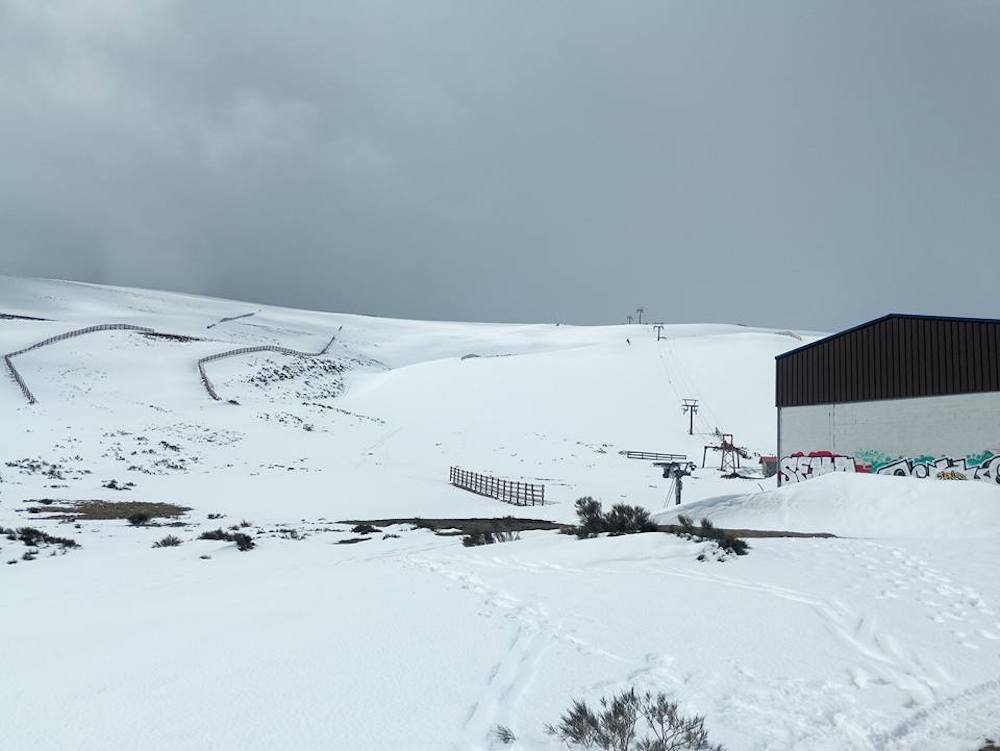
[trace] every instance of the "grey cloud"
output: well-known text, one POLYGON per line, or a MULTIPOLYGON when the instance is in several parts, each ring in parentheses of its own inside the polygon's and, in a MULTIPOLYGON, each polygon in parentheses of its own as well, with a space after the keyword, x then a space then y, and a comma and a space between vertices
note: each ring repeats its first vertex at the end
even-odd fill
POLYGON ((1000 316, 992 270, 1000 221, 1000 89, 993 80, 1000 65, 1000 6, 987 2, 633 3, 337 2, 53 1, 0 0, 0 271, 186 290, 289 305, 414 317, 501 320, 619 321, 637 303, 665 321, 721 320, 830 329, 892 310, 1000 316))

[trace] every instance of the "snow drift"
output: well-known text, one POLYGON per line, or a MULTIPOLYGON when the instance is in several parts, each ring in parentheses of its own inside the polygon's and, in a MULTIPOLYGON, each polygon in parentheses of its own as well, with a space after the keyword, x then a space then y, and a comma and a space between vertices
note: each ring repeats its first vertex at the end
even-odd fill
POLYGON ((826 532, 851 537, 933 539, 994 538, 1000 533, 1000 488, 983 482, 953 482, 859 474, 832 473, 805 482, 757 493, 729 495, 706 499, 660 514, 657 519, 663 523, 675 522, 679 513, 699 520, 706 517, 718 526, 730 528, 784 530, 803 532, 826 532))

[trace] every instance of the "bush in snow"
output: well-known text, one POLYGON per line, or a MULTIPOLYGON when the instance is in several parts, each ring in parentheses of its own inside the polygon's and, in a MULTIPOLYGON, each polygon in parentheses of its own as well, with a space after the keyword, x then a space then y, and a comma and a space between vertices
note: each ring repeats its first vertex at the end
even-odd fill
POLYGON ((514 743, 516 740, 516 735, 506 726, 499 724, 494 727, 492 734, 493 738, 498 742, 504 745, 508 745, 514 743))
POLYGON ((468 547, 484 545, 503 542, 510 542, 515 540, 519 540, 519 533, 508 530, 497 530, 495 531, 475 531, 464 537, 462 541, 464 546, 468 547))
POLYGON ((630 534, 657 531, 657 525, 651 520, 649 512, 645 508, 623 504, 615 504, 605 517, 609 534, 614 535, 630 534))
POLYGON ((678 527, 677 534, 688 539, 714 541, 723 552, 739 556, 746 555, 750 546, 742 539, 734 536, 723 530, 716 528, 708 518, 703 519, 700 527, 694 526, 691 519, 683 515, 678 515, 678 527))
POLYGON ((220 529, 206 531, 200 534, 198 539, 224 541, 236 543, 238 551, 247 551, 255 547, 255 542, 250 536, 244 533, 232 533, 220 529))
POLYGON ((231 534, 232 541, 236 543, 237 550, 244 552, 253 549, 255 546, 255 542, 248 534, 242 533, 231 534))
POLYGON ((578 499, 575 504, 576 511, 579 521, 577 535, 582 538, 595 535, 607 530, 600 503, 591 497, 587 496, 578 499))
POLYGON ((652 520, 648 511, 642 507, 616 503, 607 514, 602 511, 601 503, 590 497, 582 497, 575 502, 579 524, 575 532, 582 539, 602 533, 613 535, 631 534, 656 531, 658 527, 652 520))
POLYGON ((127 519, 128 523, 133 526, 145 526, 150 520, 150 516, 144 513, 135 513, 128 516, 127 519))
POLYGON ((372 525, 365 523, 361 523, 353 527, 351 531, 357 534, 372 534, 380 532, 382 531, 380 529, 372 525))
POLYGON ((75 540, 53 536, 41 530, 29 527, 25 527, 16 529, 16 538, 22 542, 26 547, 38 547, 42 545, 58 545, 64 548, 74 548, 79 546, 75 540))
POLYGON ((702 716, 686 717, 680 714, 677 703, 671 702, 664 693, 638 695, 633 688, 609 698, 602 698, 596 711, 591 709, 585 701, 575 700, 556 726, 546 726, 547 732, 558 737, 569 746, 577 746, 608 751, 723 751, 722 745, 710 745, 702 716))
POLYGON ((154 542, 152 548, 159 548, 179 546, 182 542, 181 539, 173 535, 168 535, 158 541, 154 542))

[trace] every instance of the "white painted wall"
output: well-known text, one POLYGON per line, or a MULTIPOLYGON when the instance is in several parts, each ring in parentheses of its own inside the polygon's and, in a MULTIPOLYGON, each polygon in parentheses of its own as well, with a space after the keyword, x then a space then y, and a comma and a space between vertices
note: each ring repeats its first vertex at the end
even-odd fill
MULTIPOLYGON (((940 457, 963 457, 989 451, 1000 456, 1000 392, 986 393, 779 408, 778 417, 779 456, 783 459, 797 452, 809 453, 827 451, 846 457, 855 457, 872 452, 902 458, 929 456, 940 457)), ((827 468, 817 468, 816 475, 827 471, 844 471, 843 460, 835 467, 831 459, 827 468)))
POLYGON ((853 455, 859 450, 876 449, 902 456, 917 456, 925 454, 968 454, 990 449, 1000 454, 1000 392, 848 403, 779 408, 779 444, 782 454, 827 450, 846 455, 853 455))

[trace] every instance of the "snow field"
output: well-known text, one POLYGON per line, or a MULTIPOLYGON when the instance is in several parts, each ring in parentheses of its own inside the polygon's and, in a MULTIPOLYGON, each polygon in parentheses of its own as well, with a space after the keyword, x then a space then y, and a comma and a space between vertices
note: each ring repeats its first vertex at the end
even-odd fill
POLYGON ((0 350, 6 353, 74 327, 119 321, 204 340, 178 343, 117 332, 81 337, 25 354, 16 363, 40 402, 28 407, 12 382, 0 391, 0 527, 30 525, 79 540, 82 549, 22 562, 23 546, 0 537, 0 749, 488 749, 497 722, 515 730, 518 750, 543 751, 561 747, 542 731, 576 698, 595 699, 630 686, 667 692, 690 713, 705 714, 712 739, 732 749, 975 749, 986 734, 1000 735, 1000 584, 995 573, 1000 494, 981 483, 925 483, 888 478, 829 476, 778 491, 771 480, 727 480, 709 468, 686 480, 683 512, 727 526, 836 533, 837 539, 751 539, 751 554, 721 563, 695 560, 705 545, 658 534, 581 541, 551 532, 525 532, 514 542, 465 549, 459 540, 399 524, 356 544, 344 518, 521 516, 570 522, 579 495, 646 506, 668 521, 677 510, 665 505, 668 483, 653 466, 618 455, 624 449, 686 453, 697 461, 717 426, 754 451, 774 450, 773 356, 801 344, 801 334, 712 324, 667 326, 661 343, 649 328, 413 322, 285 309, 167 293, 0 277, 0 312, 53 319, 0 321, 0 350), (183 527, 132 528, 124 520, 82 521, 78 527, 26 513, 39 498, 164 501, 191 507, 183 527), (451 488, 446 483, 448 465, 544 483, 551 506, 519 508, 451 488), (324 366, 306 367, 270 352, 210 363, 212 382, 239 406, 211 401, 197 379, 197 358, 236 347, 269 344, 315 352, 335 332, 337 337, 324 366), (227 543, 197 540, 199 532, 250 520, 258 545, 246 554, 227 543), (685 396, 702 400, 692 437, 678 405, 685 396), (24 458, 56 464, 55 475, 25 469, 24 458), (168 532, 184 540, 177 548, 151 549, 168 532), (125 493, 102 487, 110 479, 136 483, 125 493))

